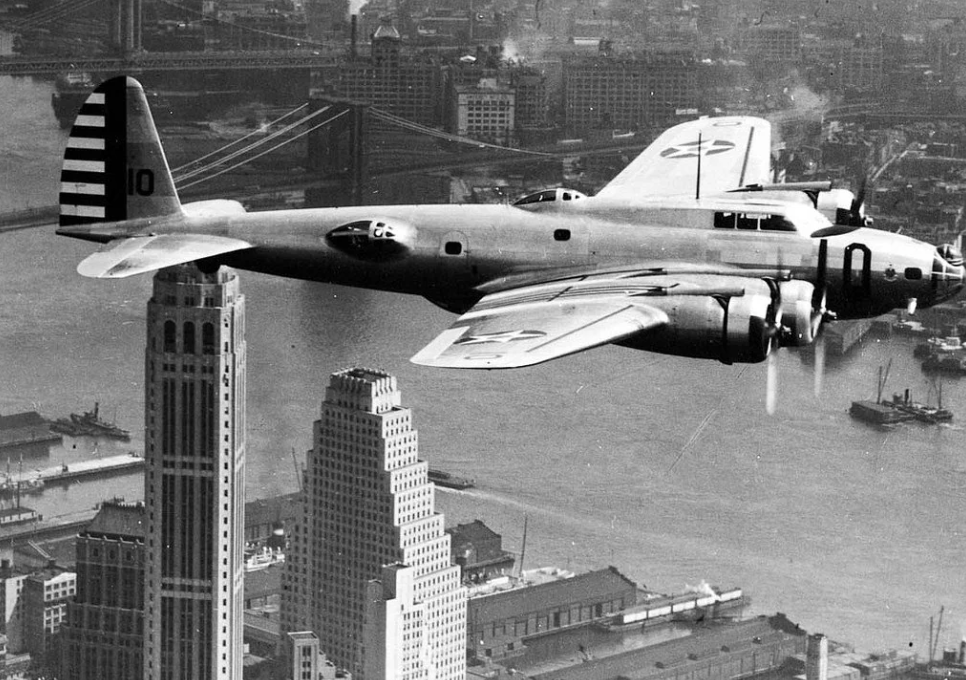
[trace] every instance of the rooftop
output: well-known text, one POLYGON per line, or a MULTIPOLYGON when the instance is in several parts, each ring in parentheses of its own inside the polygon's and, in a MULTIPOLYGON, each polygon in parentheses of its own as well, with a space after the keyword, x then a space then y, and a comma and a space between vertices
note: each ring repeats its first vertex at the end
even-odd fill
POLYGON ((472 543, 500 538, 502 537, 484 524, 481 520, 477 519, 472 522, 464 524, 459 524, 454 527, 451 527, 445 530, 452 535, 454 543, 458 542, 467 541, 472 543))
POLYGON ((4 416, 0 416, 0 430, 17 429, 31 427, 42 427, 47 426, 48 421, 35 411, 31 411, 4 416))
POLYGON ((127 503, 117 500, 104 502, 93 519, 81 533, 92 536, 122 537, 132 540, 143 540, 146 534, 145 519, 145 509, 143 503, 127 503))
MULTIPOLYGON (((469 605, 474 611, 473 620, 484 621, 497 621, 507 619, 522 613, 546 609, 562 602, 587 601, 610 597, 617 593, 630 592, 637 593, 637 584, 623 575, 614 567, 588 572, 568 578, 559 578, 507 589, 490 594, 485 594, 470 598, 469 605)), ((525 577, 529 578, 534 572, 524 572, 525 577)))
POLYGON ((297 517, 301 495, 299 491, 288 494, 266 498, 256 499, 245 503, 245 520, 246 526, 260 525, 289 519, 297 517))

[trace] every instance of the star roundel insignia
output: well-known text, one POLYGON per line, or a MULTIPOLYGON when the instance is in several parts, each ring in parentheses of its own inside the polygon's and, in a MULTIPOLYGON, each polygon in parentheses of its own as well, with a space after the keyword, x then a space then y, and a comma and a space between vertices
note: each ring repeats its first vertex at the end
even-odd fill
POLYGON ((660 152, 661 156, 669 159, 692 158, 697 157, 700 149, 700 153, 705 156, 714 155, 727 152, 736 147, 732 141, 716 139, 714 140, 696 140, 692 142, 681 143, 667 148, 660 152))
POLYGON ((536 338, 546 336, 545 332, 534 330, 515 330, 475 335, 470 335, 455 342, 456 345, 470 345, 477 344, 498 343, 502 344, 514 341, 536 338))

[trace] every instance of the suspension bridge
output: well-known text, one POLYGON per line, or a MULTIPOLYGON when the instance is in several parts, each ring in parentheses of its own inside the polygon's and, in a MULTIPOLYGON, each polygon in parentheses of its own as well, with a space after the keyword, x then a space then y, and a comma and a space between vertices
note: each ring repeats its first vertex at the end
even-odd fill
MULTIPOLYGON (((251 196, 249 166, 273 154, 285 154, 290 161, 292 144, 302 139, 308 155, 307 170, 297 174, 259 175, 257 192, 262 196, 292 191, 305 191, 307 206, 361 204, 363 186, 369 179, 410 174, 429 174, 489 165, 508 165, 560 158, 637 151, 647 145, 647 138, 608 139, 597 142, 546 146, 534 149, 510 147, 453 134, 404 119, 392 113, 363 103, 337 99, 314 99, 289 111, 204 155, 172 168, 172 175, 179 194, 186 200, 198 200, 215 196, 245 200, 251 196), (438 141, 439 152, 419 161, 403 154, 390 154, 376 164, 370 161, 371 151, 367 152, 369 131, 374 124, 386 132, 427 137, 438 141), (211 181, 220 177, 224 180, 213 185, 211 181), (442 146, 459 151, 443 151, 442 146)), ((59 210, 56 205, 0 213, 0 233, 56 223, 59 210)))

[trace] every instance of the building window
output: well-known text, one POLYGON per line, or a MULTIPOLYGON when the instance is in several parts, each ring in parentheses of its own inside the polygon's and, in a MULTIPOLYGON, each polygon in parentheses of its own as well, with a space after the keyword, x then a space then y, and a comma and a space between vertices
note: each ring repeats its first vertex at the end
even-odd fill
POLYGON ((183 352, 189 354, 195 354, 195 324, 189 321, 184 323, 183 332, 183 352))
POLYGON ((209 355, 213 355, 215 352, 215 343, 214 324, 207 322, 202 325, 202 354, 209 355))
POLYGON ((163 350, 165 352, 176 352, 176 326, 175 322, 171 320, 167 320, 164 324, 164 343, 163 350))

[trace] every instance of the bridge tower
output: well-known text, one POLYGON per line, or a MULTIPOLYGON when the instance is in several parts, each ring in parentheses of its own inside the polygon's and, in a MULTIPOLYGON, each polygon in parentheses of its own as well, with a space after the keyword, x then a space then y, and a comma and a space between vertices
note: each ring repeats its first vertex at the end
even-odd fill
POLYGON ((308 166, 312 174, 322 181, 321 185, 306 191, 305 207, 322 207, 344 205, 361 205, 363 188, 366 179, 364 150, 368 124, 368 103, 325 95, 319 96, 313 95, 309 101, 310 114, 327 106, 331 107, 328 112, 320 114, 311 124, 316 125, 327 118, 348 111, 345 115, 309 133, 307 146, 308 154, 308 166))
POLYGON ((127 57, 140 51, 142 46, 142 0, 112 0, 111 23, 111 41, 118 49, 121 55, 127 57))

